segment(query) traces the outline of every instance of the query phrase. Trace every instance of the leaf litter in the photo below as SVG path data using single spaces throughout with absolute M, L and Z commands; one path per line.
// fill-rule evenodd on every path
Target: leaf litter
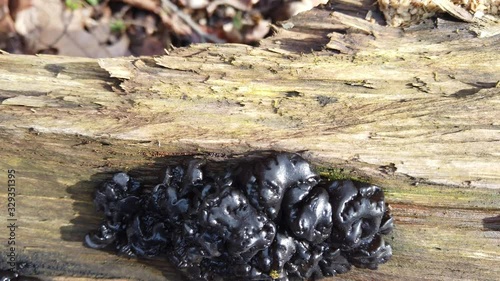
M 285 29 L 284 21 L 297 14 L 319 6 L 329 10 L 340 8 L 362 17 L 363 10 L 360 5 L 368 5 L 369 10 L 364 19 L 373 23 L 372 13 L 382 13 L 388 25 L 406 27 L 419 24 L 438 14 L 447 13 L 460 20 L 492 27 L 487 36 L 493 36 L 500 33 L 500 0 L 477 0 L 477 5 L 473 5 L 466 0 L 278 0 L 0 0 L 0 52 L 31 54 L 51 54 L 99 58 L 100 57 L 141 56 L 161 55 L 176 47 L 186 46 L 193 43 L 238 43 L 256 45 L 260 40 L 273 33 L 273 25 L 280 22 Z
M 285 20 L 296 14 L 310 9 L 321 4 L 326 4 L 326 0 L 296 0 L 292 1 L 269 0 L 0 0 L 0 48 L 11 53 L 38 54 L 51 54 L 99 58 L 104 57 L 160 55 L 176 47 L 203 42 L 256 44 L 271 32 L 271 25 L 278 20 Z

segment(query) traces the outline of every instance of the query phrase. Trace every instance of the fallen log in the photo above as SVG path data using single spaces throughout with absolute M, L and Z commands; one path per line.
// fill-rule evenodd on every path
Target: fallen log
M 163 57 L 92 59 L 49 56 L 24 56 L 4 54 L 0 56 L 0 154 L 1 180 L 4 184 L 0 197 L 3 207 L 11 197 L 6 190 L 10 174 L 15 174 L 15 254 L 21 273 L 51 280 L 81 280 L 87 278 L 134 280 L 178 280 L 174 269 L 161 259 L 147 260 L 129 259 L 83 247 L 83 236 L 99 224 L 101 216 L 94 211 L 91 195 L 98 183 L 117 171 L 125 170 L 150 185 L 158 181 L 163 167 L 171 162 L 167 156 L 201 155 L 210 159 L 230 158 L 255 150 L 299 151 L 322 170 L 325 176 L 362 178 L 383 186 L 396 221 L 396 230 L 388 241 L 394 248 L 394 258 L 376 271 L 356 269 L 339 277 L 344 280 L 388 280 L 459 279 L 492 280 L 499 276 L 500 247 L 499 243 L 500 185 L 500 37 L 483 32 L 497 27 L 444 22 L 441 27 L 400 30 L 367 23 L 342 14 L 315 10 L 292 19 L 293 29 L 283 29 L 257 47 L 232 44 L 202 44 L 176 50 Z M 8 269 L 9 256 L 1 255 L 0 269 Z M 1 252 L 12 253 L 7 244 L 8 233 Z M 1 218 L 10 218 L 4 207 Z

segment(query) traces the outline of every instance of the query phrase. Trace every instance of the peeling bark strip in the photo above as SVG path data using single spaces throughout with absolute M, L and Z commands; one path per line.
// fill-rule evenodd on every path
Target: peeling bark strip
M 179 49 L 167 56 L 152 58 L 89 59 L 60 57 L 0 55 L 0 171 L 15 169 L 19 217 L 19 261 L 27 262 L 22 273 L 31 274 L 157 280 L 177 280 L 173 270 L 162 261 L 148 261 L 146 266 L 137 261 L 113 257 L 81 246 L 83 235 L 100 224 L 91 202 L 91 194 L 98 183 L 114 172 L 125 170 L 142 181 L 154 183 L 166 163 L 163 156 L 195 154 L 226 157 L 254 150 L 305 151 L 303 156 L 323 168 L 322 173 L 333 176 L 369 177 L 371 182 L 383 186 L 398 226 L 393 237 L 394 259 L 376 273 L 357 271 L 341 276 L 347 280 L 373 279 L 390 280 L 435 278 L 493 280 L 499 276 L 499 231 L 494 222 L 500 212 L 500 156 L 500 57 L 498 36 L 476 38 L 472 30 L 482 30 L 479 26 L 448 24 L 429 31 L 424 29 L 402 32 L 360 25 L 350 28 L 338 22 L 339 17 L 318 11 L 294 18 L 295 28 L 280 31 L 257 48 L 240 45 L 200 45 Z M 309 51 L 326 47 L 329 32 L 336 43 L 328 46 L 343 46 L 347 54 L 337 54 L 331 50 Z M 0 182 L 6 182 L 7 173 L 0 173 Z M 0 199 L 4 203 L 7 196 L 2 188 Z

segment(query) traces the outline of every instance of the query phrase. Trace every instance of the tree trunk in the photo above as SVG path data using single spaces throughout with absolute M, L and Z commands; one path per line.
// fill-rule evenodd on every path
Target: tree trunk
M 150 185 L 159 180 L 161 170 L 169 161 L 166 156 L 201 155 L 218 160 L 256 150 L 300 151 L 316 165 L 350 177 L 362 177 L 383 186 L 396 221 L 396 228 L 390 240 L 395 257 L 376 271 L 355 269 L 339 277 L 344 280 L 385 280 L 460 279 L 493 280 L 500 276 L 500 122 L 500 37 L 493 35 L 499 24 L 476 25 L 441 22 L 436 29 L 422 28 L 402 31 L 368 23 L 343 14 L 314 10 L 290 20 L 296 26 L 291 29 L 280 28 L 276 35 L 263 41 L 259 47 L 231 44 L 203 44 L 177 49 L 168 55 L 154 58 L 117 58 L 100 60 L 51 56 L 0 55 L 0 134 L 1 202 L 4 207 L 9 199 L 6 185 L 11 170 L 15 170 L 16 259 L 25 264 L 20 272 L 51 280 L 83 280 L 78 277 L 136 280 L 178 280 L 175 270 L 162 260 L 136 260 L 82 247 L 83 236 L 99 224 L 101 214 L 94 212 L 91 195 L 98 183 L 115 171 L 126 170 Z M 7 268 L 7 255 L 1 255 L 0 268 Z M 7 237 L 2 244 L 2 252 L 9 252 Z M 1 216 L 5 224 L 8 213 L 3 206 Z

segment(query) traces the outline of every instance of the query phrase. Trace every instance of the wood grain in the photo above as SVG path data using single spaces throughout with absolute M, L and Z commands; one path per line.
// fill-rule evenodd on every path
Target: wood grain
M 27 263 L 21 272 L 48 280 L 85 280 L 89 278 L 129 280 L 179 280 L 175 271 L 161 260 L 138 261 L 83 247 L 83 235 L 98 225 L 101 216 L 93 210 L 91 195 L 96 185 L 113 172 L 127 170 L 150 186 L 157 181 L 163 167 L 170 162 L 165 156 L 200 155 L 218 159 L 261 149 L 305 151 L 303 155 L 322 168 L 331 168 L 348 176 L 365 178 L 384 187 L 396 220 L 396 230 L 388 240 L 394 247 L 394 258 L 377 271 L 354 269 L 339 280 L 494 280 L 500 276 L 500 233 L 497 221 L 500 214 L 500 57 L 498 36 L 478 38 L 471 32 L 473 25 L 402 31 L 340 23 L 341 16 L 323 11 L 314 11 L 295 18 L 296 28 L 280 31 L 257 47 L 230 44 L 198 45 L 176 50 L 165 56 L 153 58 L 120 58 L 99 60 L 50 56 L 0 55 L 0 182 L 7 182 L 7 169 L 15 169 L 19 220 L 17 260 Z M 329 41 L 327 34 L 337 42 L 330 49 L 296 52 L 292 47 L 294 33 L 306 33 L 309 38 L 322 38 L 324 48 Z M 4 187 L 0 192 L 0 202 L 6 202 L 7 195 Z M 0 268 L 4 268 L 6 256 L 0 257 Z M 349 53 L 339 53 L 340 43 Z

